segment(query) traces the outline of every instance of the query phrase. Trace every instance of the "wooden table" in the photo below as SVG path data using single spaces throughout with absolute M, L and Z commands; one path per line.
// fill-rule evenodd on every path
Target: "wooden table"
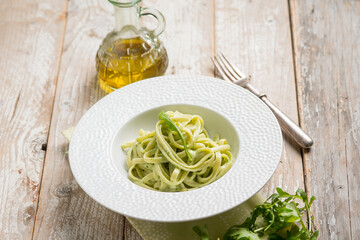
M 268 95 L 271 100 L 313 137 L 315 144 L 310 151 L 303 151 L 286 137 L 281 162 L 270 182 L 260 191 L 266 197 L 279 186 L 293 193 L 298 187 L 305 188 L 307 193 L 318 196 L 313 211 L 320 234 L 320 239 L 360 239 L 360 106 L 360 1 L 348 0 L 341 1 L 331 0 L 211 0 L 144 0 L 144 5 L 156 8 L 163 12 L 167 21 L 166 30 L 161 37 L 168 51 L 170 63 L 166 74 L 187 74 L 213 76 L 214 72 L 210 57 L 220 50 L 247 73 L 251 74 L 253 84 Z M 28 1 L 14 0 L 0 3 L 0 73 L 0 239 L 142 239 L 122 215 L 117 214 L 101 206 L 84 193 L 73 178 L 67 158 L 68 145 L 60 131 L 75 125 L 88 109 L 105 95 L 95 81 L 95 54 L 102 39 L 113 27 L 112 6 L 105 0 L 84 1 L 79 0 L 63 1 L 39 0 Z

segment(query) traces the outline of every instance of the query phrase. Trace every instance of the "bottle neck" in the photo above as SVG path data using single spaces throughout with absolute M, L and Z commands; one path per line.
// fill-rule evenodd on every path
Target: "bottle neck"
M 127 37 L 134 37 L 138 34 L 133 30 L 137 31 L 140 27 L 139 18 L 139 6 L 140 5 L 136 4 L 134 6 L 128 7 L 123 7 L 115 6 L 114 4 L 115 12 L 114 10 L 115 18 L 115 30 L 118 31 L 122 31 L 126 32 Z

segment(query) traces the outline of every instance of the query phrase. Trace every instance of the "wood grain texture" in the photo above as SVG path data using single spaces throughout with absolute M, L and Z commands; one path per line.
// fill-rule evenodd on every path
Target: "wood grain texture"
M 299 100 L 301 108 L 301 123 L 314 138 L 315 146 L 308 152 L 304 154 L 307 189 L 318 197 L 314 211 L 320 233 L 320 239 L 360 239 L 360 193 L 359 189 L 360 181 L 360 150 L 359 146 L 360 126 L 360 79 L 360 1 L 307 1 L 291 1 L 291 7 L 296 63 L 296 75 L 299 87 Z
M 166 28 L 164 32 L 160 37 L 163 42 L 167 50 L 169 58 L 169 66 L 166 74 L 181 74 L 213 76 L 213 71 L 211 59 L 213 48 L 213 5 L 211 1 L 205 0 L 190 1 L 178 0 L 167 1 L 165 0 L 148 0 L 143 2 L 145 7 L 156 8 L 162 12 L 166 20 Z
M 296 92 L 296 86 L 294 76 L 291 39 L 288 9 L 288 4 L 286 0 L 266 1 L 255 0 L 251 1 L 221 0 L 215 0 L 215 18 L 216 40 L 215 45 L 217 51 L 222 51 L 226 57 L 240 68 L 243 72 L 251 75 L 253 85 L 261 91 L 267 94 L 268 98 L 295 122 L 298 122 L 298 118 Z M 301 152 L 297 145 L 285 137 L 282 159 L 274 175 L 261 191 L 264 196 L 268 196 L 275 192 L 276 187 L 280 187 L 293 193 L 299 187 L 303 188 L 303 168 Z
M 111 15 L 112 10 L 107 1 L 97 0 L 91 1 L 71 0 L 69 3 L 66 30 L 61 64 L 52 120 L 51 124 L 40 197 L 40 206 L 36 216 L 36 221 L 33 239 L 122 239 L 123 233 L 124 217 L 103 207 L 90 198 L 77 184 L 71 172 L 67 157 L 68 143 L 62 135 L 61 131 L 75 125 L 88 109 L 105 94 L 99 87 L 96 81 L 95 58 L 96 52 L 102 40 L 112 27 L 113 19 Z
M 31 238 L 36 210 L 45 152 L 43 150 L 46 144 L 53 103 L 54 94 L 64 31 L 66 2 L 60 2 L 54 5 L 48 0 L 16 1 L 3 1 L 0 5 L 0 70 L 1 74 L 0 83 L 0 206 L 0 239 L 27 239 Z
M 124 239 L 129 240 L 143 240 L 143 238 L 141 236 L 131 224 L 127 219 L 125 219 L 124 234 Z
M 212 1 L 204 0 L 191 1 L 175 0 L 170 1 L 162 0 L 149 0 L 143 2 L 143 6 L 157 9 L 162 12 L 166 20 L 166 28 L 164 32 L 160 37 L 164 44 L 167 50 L 169 58 L 169 66 L 166 74 L 183 74 L 196 75 L 213 76 L 213 72 L 212 63 L 210 58 L 213 54 L 213 6 Z M 142 239 L 128 221 L 126 221 L 125 228 L 125 239 L 131 240 Z

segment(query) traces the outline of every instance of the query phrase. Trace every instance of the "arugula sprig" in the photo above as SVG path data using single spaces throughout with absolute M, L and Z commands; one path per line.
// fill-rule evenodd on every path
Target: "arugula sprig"
M 202 226 L 196 225 L 198 226 L 193 227 L 193 229 L 200 238 L 200 240 L 210 240 L 208 229 L 207 225 Z
M 222 240 L 258 240 L 262 239 L 275 240 L 316 240 L 318 236 L 319 232 L 312 229 L 312 223 L 313 219 L 310 213 L 310 208 L 316 197 L 312 196 L 309 201 L 307 195 L 302 189 L 298 189 L 294 196 L 284 191 L 280 188 L 276 188 L 277 193 L 272 195 L 262 204 L 257 205 L 253 210 L 250 215 L 242 224 L 233 226 L 227 230 Z M 306 213 L 308 220 L 307 226 L 303 221 L 303 217 Z M 304 204 L 301 208 L 299 204 L 299 200 Z
M 239 226 L 240 227 L 246 228 L 260 236 L 268 235 L 270 239 L 312 240 L 317 239 L 318 231 L 313 231 L 311 223 L 313 219 L 311 217 L 310 212 L 310 208 L 315 198 L 313 195 L 308 202 L 307 194 L 301 189 L 298 189 L 294 196 L 284 191 L 280 188 L 276 188 L 277 192 L 269 197 L 266 202 L 255 207 L 250 217 L 246 219 L 244 223 Z M 305 213 L 308 218 L 308 226 L 306 226 L 302 218 Z M 299 207 L 299 203 L 295 202 L 296 198 L 304 203 L 304 207 Z M 224 237 L 224 240 L 229 239 Z M 300 227 L 299 225 L 295 223 L 300 223 Z
M 177 126 L 171 119 L 168 114 L 167 114 L 163 111 L 159 113 L 159 120 L 164 120 L 163 125 L 168 127 L 170 130 L 175 131 L 176 131 L 180 138 L 184 147 L 184 149 L 189 160 L 190 161 L 192 161 L 192 158 L 189 152 L 185 139 L 182 134 L 180 130 Z

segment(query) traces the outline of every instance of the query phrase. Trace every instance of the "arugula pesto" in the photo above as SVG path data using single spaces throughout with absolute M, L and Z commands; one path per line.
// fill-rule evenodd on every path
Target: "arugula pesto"
M 232 167 L 232 159 L 231 148 L 226 139 L 221 139 L 219 135 L 215 135 L 213 140 L 210 137 L 204 127 L 204 120 L 198 115 L 182 114 L 184 113 L 168 111 L 159 113 L 157 122 L 153 131 L 139 130 L 139 137 L 132 141 L 122 144 L 122 149 L 128 149 L 126 155 L 126 163 L 128 167 L 128 176 L 131 181 L 138 185 L 152 190 L 174 192 L 187 191 L 205 186 L 215 181 L 223 176 Z

